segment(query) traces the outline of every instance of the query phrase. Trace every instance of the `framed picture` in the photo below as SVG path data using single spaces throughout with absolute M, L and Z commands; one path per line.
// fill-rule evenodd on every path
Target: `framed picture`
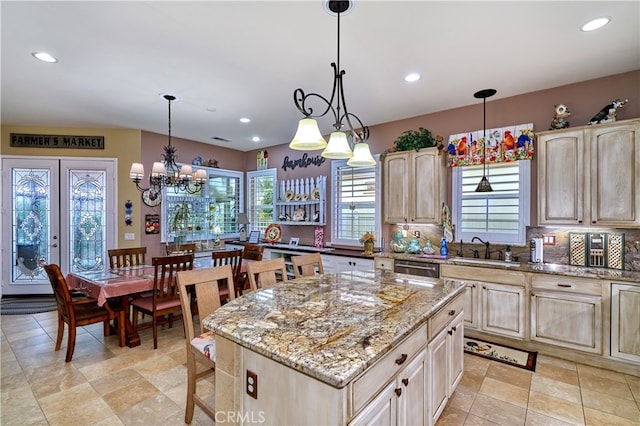
M 291 239 L 290 237 L 289 245 L 292 246 L 298 246 L 299 242 L 299 238 L 297 237 L 292 237 Z
M 259 242 L 260 232 L 258 231 L 251 231 L 249 237 L 248 242 L 252 244 L 256 244 Z

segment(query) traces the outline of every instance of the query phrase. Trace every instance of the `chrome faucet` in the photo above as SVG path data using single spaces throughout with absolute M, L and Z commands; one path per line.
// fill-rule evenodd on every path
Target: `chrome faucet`
M 488 241 L 486 242 L 476 236 L 472 238 L 471 242 L 478 241 L 485 245 L 485 259 L 490 259 L 490 244 Z

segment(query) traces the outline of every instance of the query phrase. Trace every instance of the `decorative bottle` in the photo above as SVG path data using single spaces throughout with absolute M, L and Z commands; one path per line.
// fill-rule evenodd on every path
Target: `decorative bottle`
M 446 238 L 443 237 L 441 241 L 440 254 L 442 256 L 447 256 L 449 251 L 448 250 Z

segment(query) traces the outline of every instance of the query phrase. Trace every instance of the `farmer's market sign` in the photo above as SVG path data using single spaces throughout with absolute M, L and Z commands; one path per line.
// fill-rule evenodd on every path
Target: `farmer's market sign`
M 104 136 L 86 136 L 64 135 L 49 135 L 27 134 L 22 134 L 10 133 L 10 147 L 38 148 L 61 148 L 84 149 L 104 149 Z

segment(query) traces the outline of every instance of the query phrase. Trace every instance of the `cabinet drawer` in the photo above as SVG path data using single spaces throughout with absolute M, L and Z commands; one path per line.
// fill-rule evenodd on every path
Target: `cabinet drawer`
M 462 296 L 458 296 L 439 311 L 431 318 L 428 321 L 428 339 L 431 340 L 436 335 L 458 314 L 463 311 L 464 305 L 464 299 Z
M 537 289 L 558 291 L 568 293 L 585 294 L 598 296 L 602 296 L 602 282 L 597 280 L 591 280 L 579 278 L 566 278 L 557 276 L 541 275 L 536 275 L 532 277 L 532 289 L 533 293 Z
M 394 259 L 382 257 L 375 257 L 374 260 L 375 269 L 378 269 L 392 271 L 394 270 Z
M 524 273 L 516 271 L 497 270 L 489 268 L 468 266 L 448 265 L 444 263 L 441 267 L 441 278 L 448 278 L 471 281 L 482 281 L 492 283 L 525 286 L 525 277 Z
M 403 368 L 408 364 L 416 353 L 427 344 L 427 338 L 426 323 L 417 329 L 402 342 L 383 357 L 353 382 L 352 389 L 352 415 L 358 412 L 379 390 Z

